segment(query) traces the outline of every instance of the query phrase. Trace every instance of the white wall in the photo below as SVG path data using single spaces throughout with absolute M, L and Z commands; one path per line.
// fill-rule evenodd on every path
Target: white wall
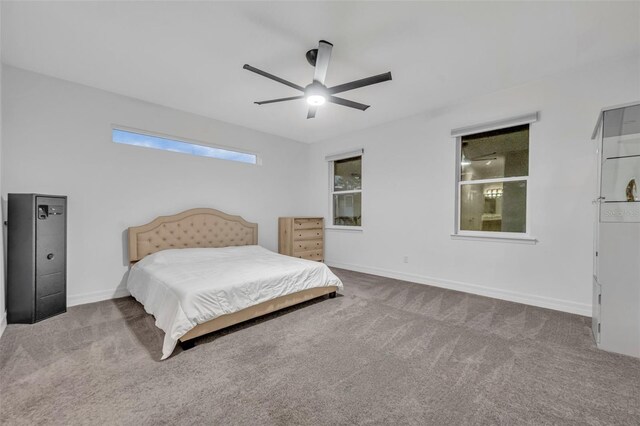
M 328 170 L 324 155 L 364 147 L 363 232 L 327 231 L 326 259 L 332 265 L 589 315 L 591 303 L 592 200 L 595 193 L 595 161 L 590 136 L 598 111 L 604 106 L 640 99 L 640 69 L 637 56 L 546 79 L 474 99 L 434 112 L 422 114 L 309 146 L 232 125 L 5 66 L 2 77 L 4 113 L 2 165 L 2 196 L 10 192 L 37 192 L 69 195 L 68 285 L 70 305 L 124 294 L 122 280 L 126 271 L 125 229 L 156 217 L 196 206 L 210 206 L 260 223 L 260 244 L 277 249 L 277 216 L 328 213 Z M 449 133 L 451 129 L 535 111 L 540 111 L 540 121 L 532 126 L 529 193 L 531 233 L 540 241 L 537 245 L 452 240 L 450 234 L 453 229 L 455 144 Z M 110 138 L 111 123 L 260 152 L 264 165 L 255 166 L 114 144 Z
M 298 199 L 308 184 L 306 165 L 308 146 L 297 142 L 163 107 L 10 67 L 5 67 L 2 77 L 5 89 L 3 94 L 4 114 L 2 169 L 2 196 L 13 191 L 68 195 L 68 300 L 71 305 L 125 294 L 122 280 L 126 270 L 125 230 L 129 226 L 144 224 L 159 215 L 170 214 L 194 207 L 212 207 L 259 224 L 259 242 L 266 247 L 277 251 L 277 216 L 306 214 L 307 203 Z M 258 166 L 116 144 L 111 141 L 112 123 L 261 153 L 262 165 Z
M 640 99 L 640 70 L 637 57 L 622 59 L 469 100 L 441 111 L 419 115 L 313 145 L 310 154 L 312 213 L 328 215 L 328 170 L 325 155 L 362 147 L 365 151 L 363 163 L 363 232 L 327 231 L 326 258 L 330 265 L 462 290 L 586 315 L 590 315 L 591 299 L 593 216 L 592 200 L 595 196 L 595 168 L 594 145 L 590 139 L 598 112 L 602 107 Z M 519 115 L 536 111 L 540 111 L 540 121 L 532 125 L 530 140 L 530 171 L 529 192 L 531 233 L 540 241 L 535 245 L 496 242 L 452 240 L 455 202 L 455 140 L 450 137 L 451 129 Z M 409 263 L 403 263 L 403 256 L 409 256 Z

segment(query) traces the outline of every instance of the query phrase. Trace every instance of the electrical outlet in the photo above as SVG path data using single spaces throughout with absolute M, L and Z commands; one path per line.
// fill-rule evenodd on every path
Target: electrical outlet
M 409 263 L 409 258 L 408 256 L 404 256 L 403 258 L 403 262 L 405 263 Z

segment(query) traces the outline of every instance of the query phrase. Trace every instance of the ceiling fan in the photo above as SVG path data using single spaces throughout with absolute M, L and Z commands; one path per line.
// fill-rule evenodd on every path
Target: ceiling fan
M 333 95 L 358 88 L 383 82 L 392 79 L 391 72 L 381 74 L 346 83 L 331 87 L 325 87 L 325 81 L 333 44 L 321 39 L 317 49 L 309 50 L 306 54 L 307 61 L 315 68 L 314 75 L 312 83 L 304 87 L 298 85 L 266 72 L 246 64 L 242 67 L 245 69 L 303 92 L 302 95 L 256 102 L 254 103 L 260 105 L 301 99 L 305 98 L 309 106 L 307 119 L 315 117 L 318 107 L 328 102 L 364 111 L 370 106 L 338 97 Z

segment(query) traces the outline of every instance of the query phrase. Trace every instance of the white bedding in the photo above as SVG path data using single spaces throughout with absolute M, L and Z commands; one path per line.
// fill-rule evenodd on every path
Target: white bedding
M 165 332 L 162 360 L 168 358 L 173 351 L 178 339 L 195 326 L 225 314 L 232 313 L 277 297 L 316 287 L 335 286 L 342 290 L 343 284 L 329 269 L 325 264 L 277 254 L 256 245 L 220 248 L 205 248 L 164 250 L 145 257 L 131 268 L 127 283 L 128 290 L 144 307 L 147 312 L 155 316 L 157 326 Z

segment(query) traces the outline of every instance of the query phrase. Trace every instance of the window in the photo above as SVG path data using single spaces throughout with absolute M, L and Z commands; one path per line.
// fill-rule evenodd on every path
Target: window
M 174 152 L 233 161 L 252 164 L 257 164 L 258 159 L 257 155 L 253 154 L 240 152 L 182 141 L 170 139 L 163 137 L 114 128 L 112 131 L 112 138 L 113 142 L 117 143 L 157 149 Z
M 331 184 L 331 203 L 332 225 L 336 226 L 353 227 L 360 227 L 362 223 L 361 209 L 362 199 L 362 156 L 360 150 L 360 155 L 346 158 L 335 159 L 329 162 L 330 166 Z
M 529 170 L 529 133 L 530 121 L 523 124 L 481 132 L 464 134 L 458 138 L 458 216 L 457 235 L 517 237 L 528 234 L 527 213 L 527 189 Z

